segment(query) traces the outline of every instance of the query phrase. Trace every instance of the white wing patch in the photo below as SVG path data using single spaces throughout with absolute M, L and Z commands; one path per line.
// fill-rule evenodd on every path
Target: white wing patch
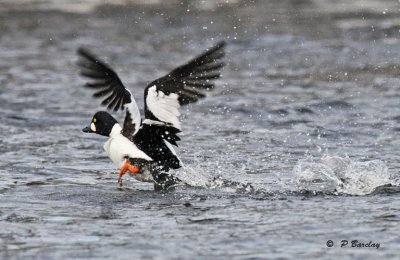
M 129 111 L 130 115 L 131 115 L 132 123 L 135 124 L 135 132 L 132 134 L 134 135 L 138 132 L 141 124 L 141 117 L 139 109 L 135 100 L 131 92 L 127 89 L 126 89 L 129 93 L 131 98 L 131 102 L 124 105 L 124 108 Z
M 164 126 L 165 124 L 164 122 L 152 120 L 150 119 L 145 119 L 142 123 L 144 124 L 151 125 Z
M 178 100 L 179 96 L 175 93 L 170 93 L 169 95 L 165 95 L 163 91 L 158 91 L 155 85 L 148 89 L 146 100 L 146 105 L 147 103 L 148 108 L 157 119 L 164 122 L 172 124 L 176 128 L 180 130 L 180 123 L 178 118 L 180 115 L 179 109 L 180 105 Z

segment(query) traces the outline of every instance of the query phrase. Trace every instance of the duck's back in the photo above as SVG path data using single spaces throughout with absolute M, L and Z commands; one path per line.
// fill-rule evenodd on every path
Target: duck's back
M 153 125 L 143 124 L 143 125 L 139 132 L 134 136 L 132 141 L 137 145 L 137 147 L 153 159 L 153 162 L 156 163 L 161 171 L 167 171 L 171 169 L 177 169 L 182 167 L 181 163 L 173 148 L 171 144 L 176 145 L 176 141 L 180 140 L 176 134 L 181 131 L 175 128 L 166 126 L 158 125 Z

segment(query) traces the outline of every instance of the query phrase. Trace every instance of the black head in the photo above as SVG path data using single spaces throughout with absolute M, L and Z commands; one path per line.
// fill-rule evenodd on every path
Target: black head
M 113 127 L 117 122 L 110 114 L 104 111 L 99 111 L 94 115 L 91 122 L 89 126 L 82 129 L 83 132 L 90 133 L 94 133 L 105 136 L 109 136 Z

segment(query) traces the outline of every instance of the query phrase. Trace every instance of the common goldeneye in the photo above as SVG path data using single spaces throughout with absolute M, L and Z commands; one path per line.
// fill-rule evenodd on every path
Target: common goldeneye
M 95 113 L 89 126 L 84 128 L 82 132 L 95 133 L 109 138 L 104 145 L 105 150 L 112 161 L 120 168 L 118 182 L 122 187 L 122 176 L 128 172 L 132 173 L 137 180 L 143 181 L 154 182 L 156 189 L 163 189 L 175 184 L 180 180 L 167 173 L 171 169 L 177 169 L 183 166 L 173 147 L 180 139 L 177 135 L 181 130 L 179 119 L 179 106 L 194 102 L 205 96 L 204 92 L 215 88 L 212 81 L 220 77 L 220 70 L 224 65 L 223 61 L 225 42 L 220 42 L 189 62 L 173 70 L 168 74 L 148 84 L 144 92 L 144 120 L 142 120 L 139 109 L 132 94 L 123 84 L 115 71 L 86 49 L 78 48 L 79 59 L 78 64 L 80 68 L 81 75 L 91 80 L 85 86 L 96 91 L 93 96 L 97 98 L 106 97 L 101 104 L 114 111 L 125 110 L 126 115 L 122 126 L 108 112 L 100 111 Z

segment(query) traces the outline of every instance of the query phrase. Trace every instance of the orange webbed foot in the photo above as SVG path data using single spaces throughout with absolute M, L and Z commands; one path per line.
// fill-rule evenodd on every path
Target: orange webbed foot
M 129 161 L 130 160 L 126 160 L 121 168 L 120 167 L 118 182 L 119 186 L 122 187 L 122 176 L 128 172 L 128 171 L 133 173 L 135 174 L 139 172 L 140 170 L 137 166 L 133 166 Z

